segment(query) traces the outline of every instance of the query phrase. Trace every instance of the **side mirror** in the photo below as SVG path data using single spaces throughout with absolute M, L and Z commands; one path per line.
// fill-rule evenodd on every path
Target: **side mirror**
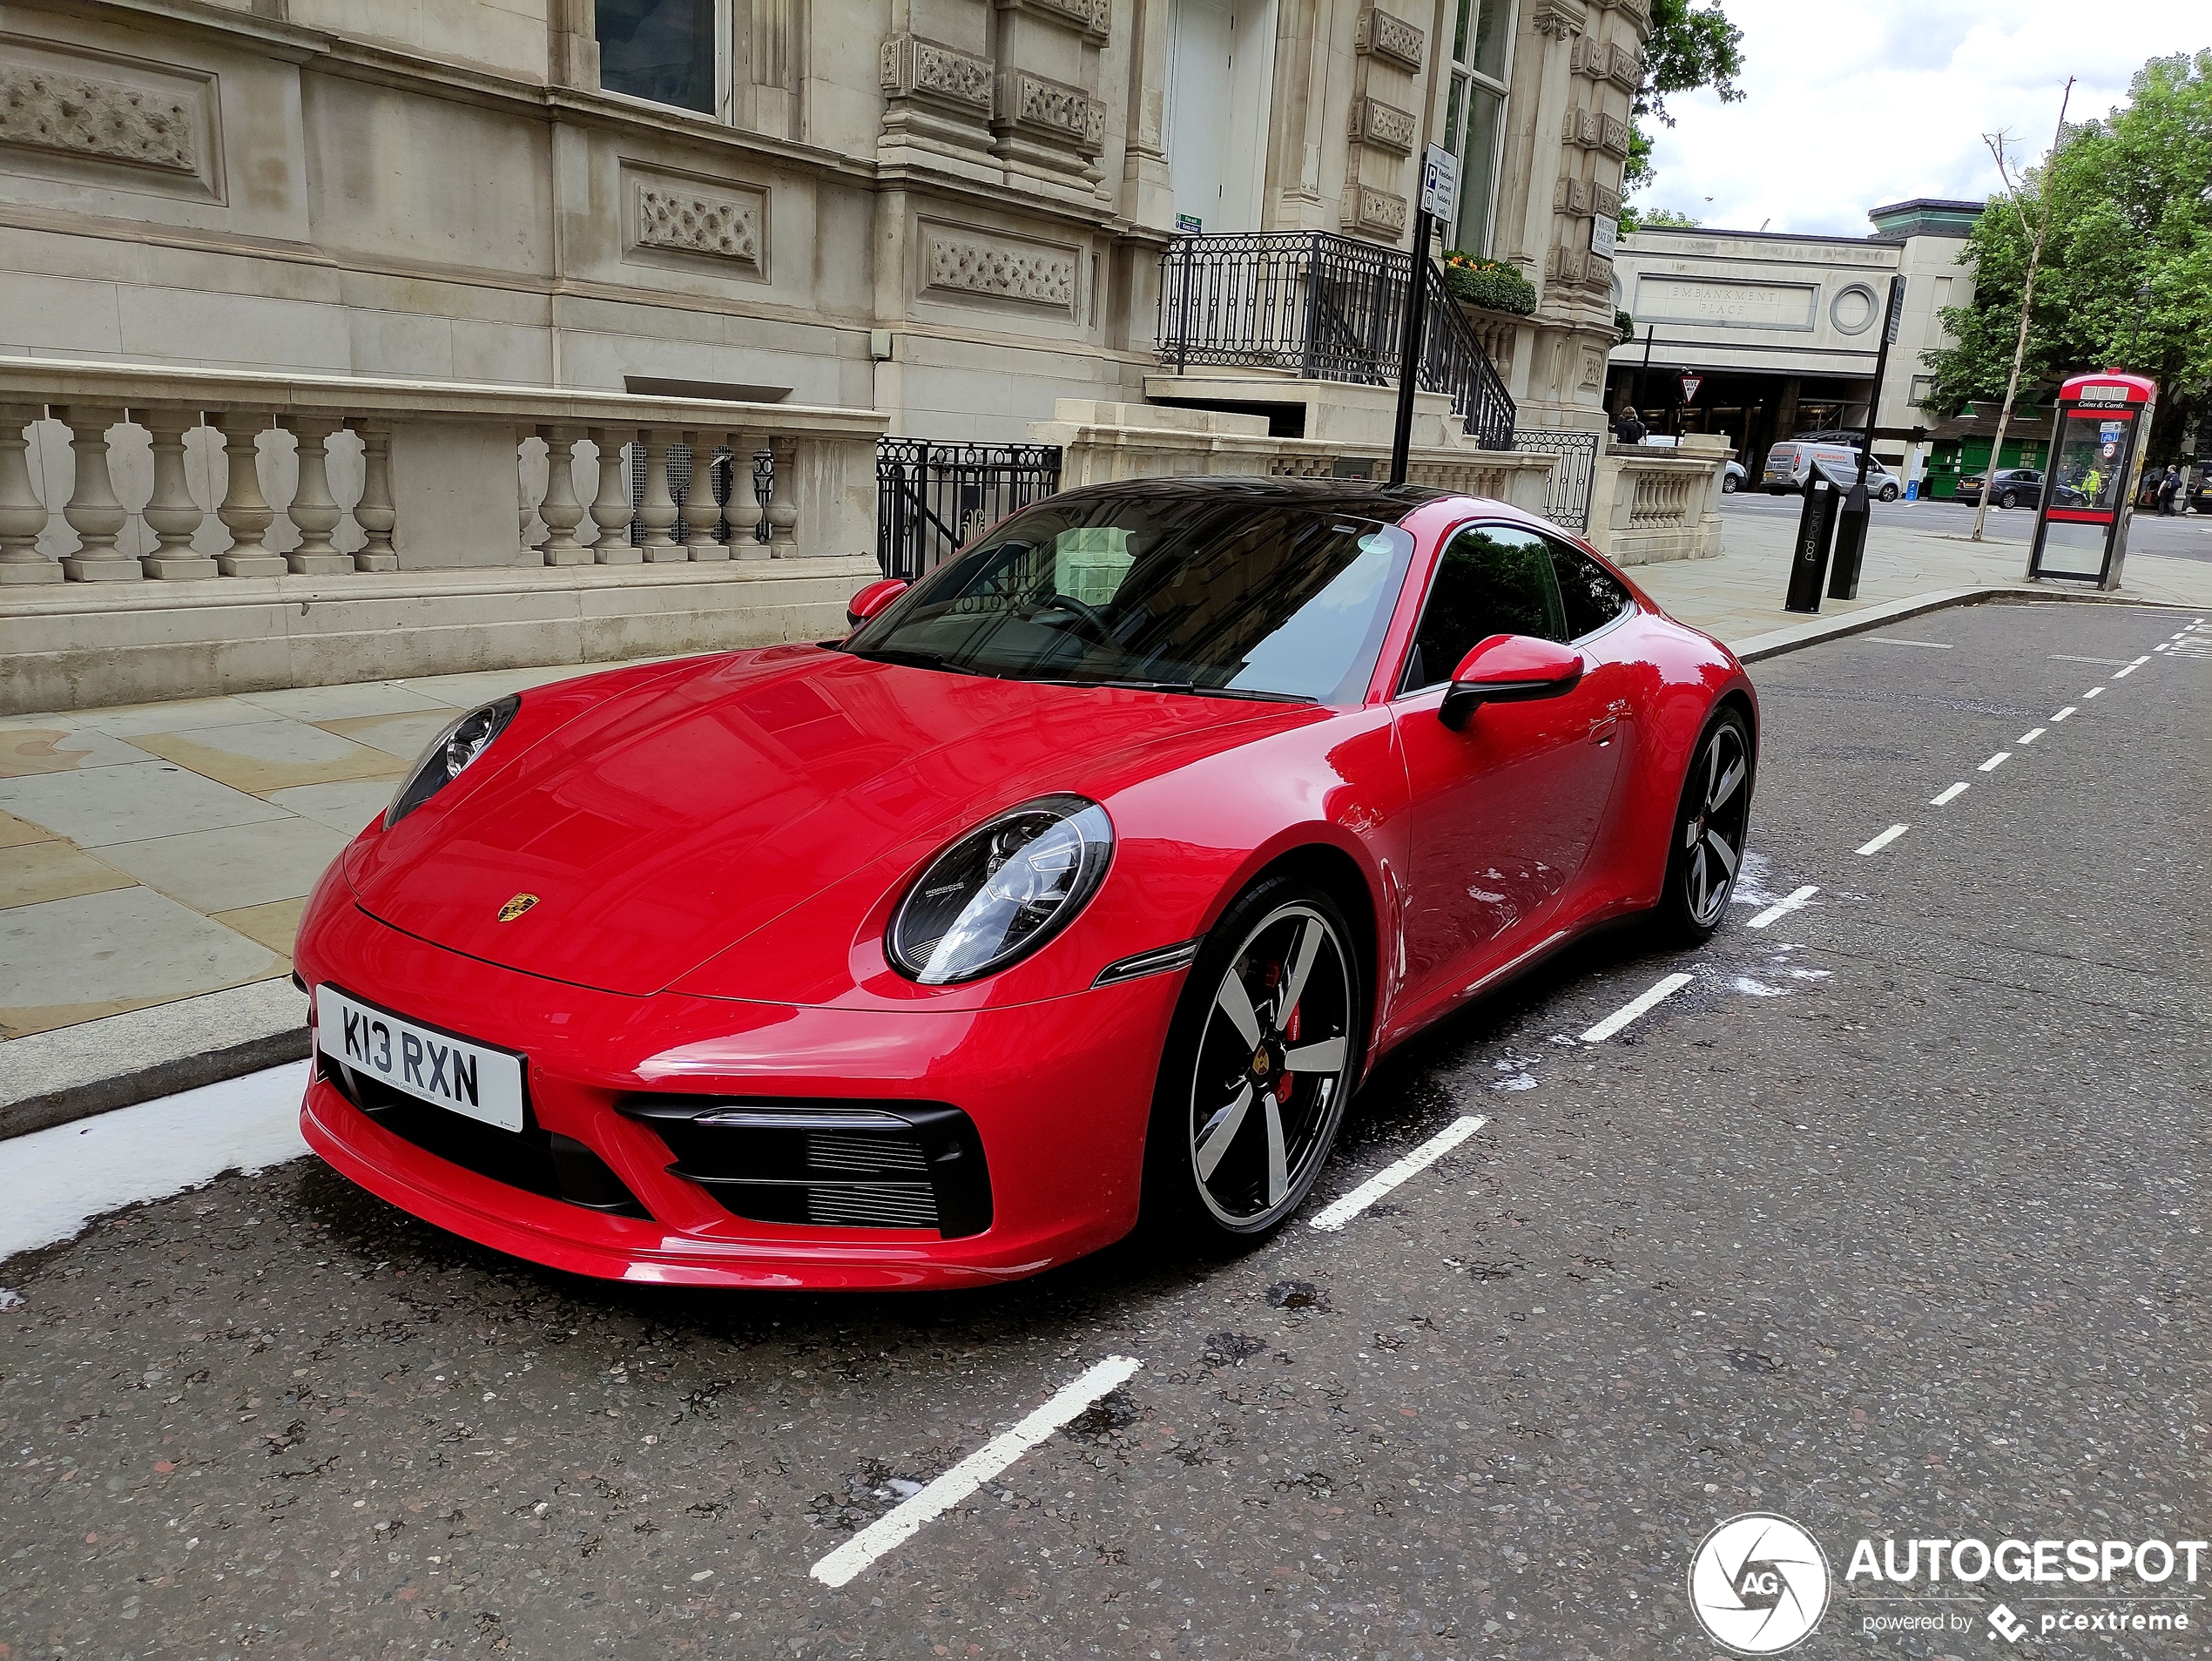
M 1445 725 L 1456 730 L 1463 726 L 1479 705 L 1487 702 L 1525 701 L 1556 696 L 1573 689 L 1586 671 L 1587 662 L 1581 652 L 1561 644 L 1529 636 L 1501 634 L 1489 637 L 1472 649 L 1459 665 L 1438 714 Z
M 856 628 L 886 609 L 907 590 L 908 584 L 904 579 L 889 578 L 880 580 L 863 587 L 847 602 L 846 615 L 849 626 Z

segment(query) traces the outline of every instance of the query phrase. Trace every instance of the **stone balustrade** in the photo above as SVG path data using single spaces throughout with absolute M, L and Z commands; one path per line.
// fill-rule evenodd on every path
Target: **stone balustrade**
M 1716 556 L 1722 551 L 1719 504 L 1722 472 L 1732 453 L 1721 436 L 1690 435 L 1671 449 L 1608 443 L 1598 458 L 1588 541 L 1618 564 L 1633 564 Z
M 550 388 L 445 384 L 0 357 L 0 585 L 195 581 L 527 565 L 636 565 L 866 553 L 873 546 L 873 445 L 887 418 L 868 410 L 647 396 Z

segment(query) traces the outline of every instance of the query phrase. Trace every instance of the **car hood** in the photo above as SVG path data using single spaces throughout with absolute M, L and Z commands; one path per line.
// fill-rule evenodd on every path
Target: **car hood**
M 592 701 L 588 680 L 548 690 L 577 712 L 532 738 L 529 693 L 507 753 L 499 746 L 400 825 L 354 845 L 345 869 L 361 908 L 380 920 L 438 945 L 536 975 L 621 994 L 650 995 L 780 916 L 836 888 L 847 911 L 878 902 L 840 880 L 906 849 L 894 874 L 995 811 L 1050 791 L 1101 796 L 1212 744 L 1218 729 L 1314 714 L 1310 708 L 1093 688 L 1056 687 L 871 662 L 813 647 L 784 647 L 712 659 Z M 527 894 L 535 902 L 502 922 L 509 901 Z

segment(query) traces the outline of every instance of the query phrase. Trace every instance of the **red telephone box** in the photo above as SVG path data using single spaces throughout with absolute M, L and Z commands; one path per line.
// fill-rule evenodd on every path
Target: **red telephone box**
M 2054 578 L 2089 582 L 2106 591 L 2119 587 L 2134 496 L 2155 406 L 2155 384 L 2145 377 L 2115 371 L 2074 376 L 2063 383 L 2057 403 L 2052 443 L 2027 575 L 2029 581 Z

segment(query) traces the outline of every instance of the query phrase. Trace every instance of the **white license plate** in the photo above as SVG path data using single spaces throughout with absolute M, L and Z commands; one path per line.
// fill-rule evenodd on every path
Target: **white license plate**
M 516 1054 L 455 1037 L 358 1001 L 327 983 L 316 988 L 317 1045 L 323 1054 L 410 1096 L 504 1130 L 521 1132 L 525 1124 L 523 1058 Z

